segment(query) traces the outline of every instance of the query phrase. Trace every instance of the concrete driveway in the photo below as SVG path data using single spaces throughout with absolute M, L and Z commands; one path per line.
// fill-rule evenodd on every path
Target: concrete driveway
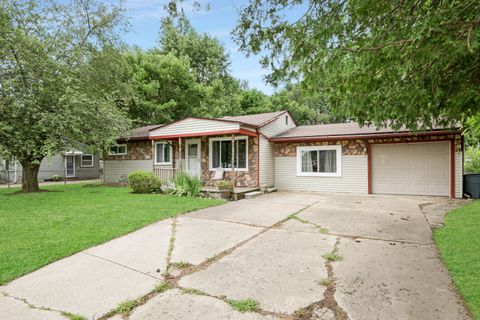
M 461 201 L 444 198 L 279 192 L 252 199 L 229 203 L 156 223 L 130 234 L 56 262 L 10 283 L 0 289 L 0 319 L 67 319 L 66 312 L 90 319 L 130 319 L 134 320 L 173 319 L 203 320 L 222 319 L 443 319 L 472 319 L 459 298 L 433 244 L 431 228 L 442 223 L 444 213 L 460 205 Z M 259 302 L 257 311 L 242 313 L 231 307 L 228 302 L 249 299 Z M 135 300 L 134 308 L 123 307 L 123 314 L 112 312 L 120 303 Z M 168 283 L 169 289 L 164 289 L 163 283 Z

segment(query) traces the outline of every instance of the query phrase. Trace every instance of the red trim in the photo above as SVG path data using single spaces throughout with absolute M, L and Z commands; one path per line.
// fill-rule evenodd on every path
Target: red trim
M 258 133 L 243 129 L 235 129 L 233 130 L 225 130 L 221 131 L 203 132 L 195 133 L 177 134 L 173 135 L 155 136 L 151 136 L 150 138 L 151 140 L 170 139 L 178 138 L 183 137 L 190 137 L 207 136 L 218 135 L 237 134 L 241 134 L 254 137 L 258 136 Z
M 372 194 L 372 175 L 371 160 L 371 156 L 372 150 L 371 145 L 367 140 L 367 152 L 368 166 L 367 170 L 368 172 L 368 194 Z
M 417 133 L 408 132 L 402 133 L 388 133 L 384 134 L 380 133 L 373 134 L 355 135 L 340 135 L 326 136 L 306 137 L 302 137 L 270 138 L 271 141 L 276 142 L 296 142 L 319 141 L 346 140 L 358 139 L 381 138 L 411 137 L 420 136 L 429 136 L 451 134 L 459 134 L 459 131 L 442 130 L 442 131 L 419 132 Z
M 455 198 L 455 140 L 451 140 L 450 143 L 450 160 L 451 170 L 450 179 L 450 196 L 451 198 Z

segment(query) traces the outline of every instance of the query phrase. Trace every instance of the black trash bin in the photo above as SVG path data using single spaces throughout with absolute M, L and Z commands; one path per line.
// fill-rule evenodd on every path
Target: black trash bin
M 474 199 L 480 199 L 480 174 L 467 174 L 465 175 L 464 176 L 464 192 L 469 195 Z

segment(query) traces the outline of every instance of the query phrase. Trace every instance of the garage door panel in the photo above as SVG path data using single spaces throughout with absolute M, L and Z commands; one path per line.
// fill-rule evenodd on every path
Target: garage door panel
M 430 143 L 390 144 L 384 144 L 372 145 L 371 163 L 372 167 L 372 191 L 375 193 L 398 194 L 427 195 L 432 195 L 449 196 L 450 180 L 450 173 L 449 142 L 428 142 Z

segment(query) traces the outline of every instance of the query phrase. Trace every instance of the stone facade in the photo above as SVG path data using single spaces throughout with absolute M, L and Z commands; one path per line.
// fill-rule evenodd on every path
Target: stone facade
M 367 143 L 363 140 L 339 140 L 335 141 L 327 141 L 305 142 L 299 142 L 277 143 L 274 144 L 274 157 L 296 157 L 296 153 L 297 147 L 302 146 L 315 146 L 338 145 L 342 145 L 342 155 L 367 155 Z
M 225 179 L 235 179 L 235 187 L 254 187 L 258 186 L 258 137 L 248 137 L 248 171 L 238 171 L 232 172 L 226 171 L 225 175 Z M 212 180 L 215 171 L 210 171 L 209 166 L 209 138 L 223 137 L 221 136 L 213 136 L 211 137 L 206 136 L 198 138 L 201 142 L 201 176 L 202 178 L 208 186 L 212 186 L 214 182 Z M 180 150 L 178 141 L 171 141 L 174 150 L 173 153 L 175 156 L 174 166 L 178 168 L 180 165 Z M 182 139 L 182 148 L 181 155 L 182 163 L 185 164 L 185 139 Z M 223 136 L 229 138 L 232 136 Z
M 377 138 L 362 140 L 346 140 L 326 141 L 304 142 L 298 142 L 276 143 L 274 145 L 274 157 L 296 157 L 296 149 L 300 146 L 314 146 L 337 145 L 342 145 L 342 155 L 367 155 L 367 144 L 384 143 L 398 143 L 419 142 L 455 140 L 455 152 L 461 152 L 463 148 L 461 134 L 448 134 L 446 135 L 442 135 L 416 136 L 414 135 L 406 137 L 384 138 Z
M 152 159 L 152 142 L 149 140 L 134 140 L 126 142 L 127 148 L 127 155 L 109 155 L 107 151 L 104 160 L 148 160 Z M 122 142 L 118 144 L 123 144 Z

